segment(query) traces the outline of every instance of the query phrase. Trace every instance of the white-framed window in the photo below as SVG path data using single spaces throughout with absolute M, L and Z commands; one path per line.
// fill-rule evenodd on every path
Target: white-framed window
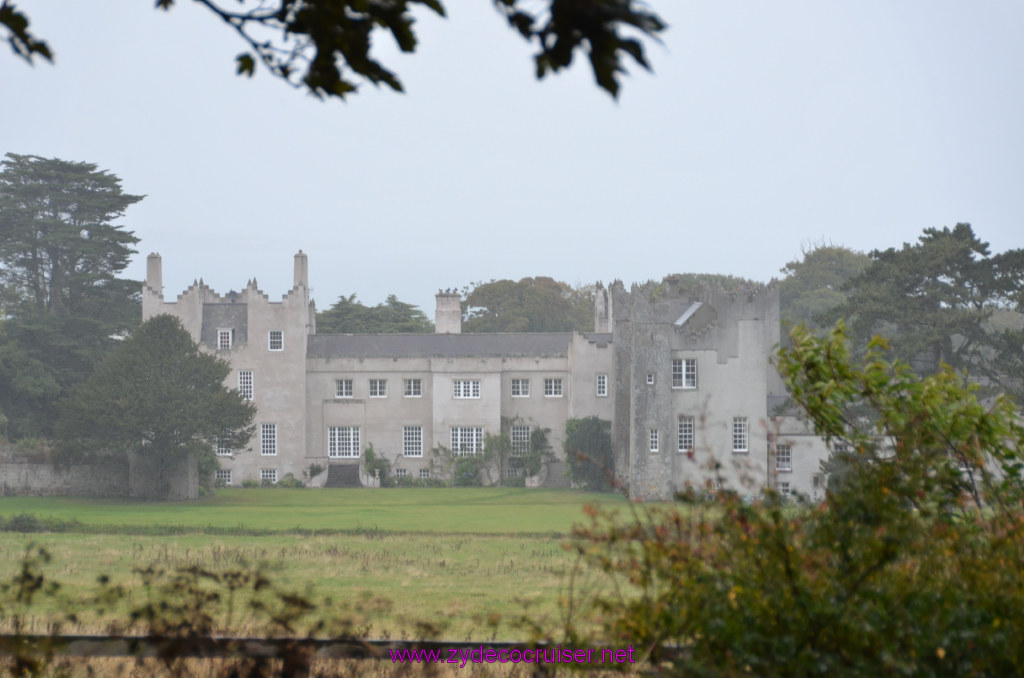
M 483 441 L 483 427 L 451 427 L 451 450 L 457 456 L 464 456 L 476 453 L 482 451 Z
M 512 478 L 520 476 L 521 470 L 519 467 L 508 466 L 505 470 L 506 477 Z
M 833 453 L 838 454 L 844 454 L 850 452 L 850 446 L 843 442 L 833 442 L 832 447 Z
M 217 350 L 231 350 L 233 343 L 234 330 L 229 328 L 221 328 L 217 330 Z
M 215 448 L 217 456 L 231 456 L 232 452 L 232 449 L 219 439 L 217 439 Z
M 677 448 L 678 452 L 692 452 L 694 449 L 694 427 L 695 421 L 693 416 L 680 416 L 678 420 L 677 443 Z
M 400 478 L 407 477 L 408 473 L 407 469 L 401 468 L 395 468 L 394 471 L 396 478 Z
M 224 484 L 225 485 L 232 485 L 232 471 L 224 469 L 219 469 L 215 471 L 215 480 Z
M 329 458 L 357 458 L 361 455 L 360 440 L 360 428 L 357 426 L 332 426 L 328 428 L 328 454 Z
M 254 379 L 252 370 L 239 370 L 238 375 L 238 391 L 242 398 L 246 400 L 254 400 Z
M 650 452 L 655 453 L 659 453 L 660 443 L 660 437 L 658 429 L 649 429 L 649 448 Z
M 655 377 L 654 373 L 648 373 L 646 379 L 646 383 L 649 385 L 653 385 L 655 382 Z
M 260 477 L 261 481 L 269 481 L 276 484 L 278 481 L 278 473 L 277 469 L 267 468 L 260 468 Z
M 511 381 L 511 393 L 512 397 L 517 398 L 521 397 L 525 398 L 530 396 L 530 384 L 529 379 L 513 378 Z
M 403 393 L 404 397 L 422 397 L 422 380 L 419 378 L 409 378 L 403 380 Z
M 262 423 L 261 426 L 260 449 L 262 456 L 272 456 L 277 455 L 277 424 Z
M 424 479 L 429 479 L 430 477 L 430 473 L 429 469 L 423 468 L 419 470 L 419 477 L 421 480 Z
M 374 398 L 383 398 L 387 397 L 387 379 L 369 379 L 369 397 Z
M 268 350 L 273 351 L 282 351 L 284 342 L 283 330 L 270 330 L 268 333 Z
M 790 482 L 779 482 L 779 492 L 784 498 L 788 498 L 792 495 L 791 486 Z
M 792 446 L 788 444 L 776 444 L 775 446 L 776 454 L 775 452 L 776 470 L 780 472 L 788 472 L 792 471 Z
M 749 436 L 748 419 L 745 417 L 734 417 L 732 431 L 732 446 L 733 452 L 748 452 Z
M 511 452 L 512 456 L 523 456 L 529 452 L 530 440 L 530 427 L 527 425 L 513 425 L 510 429 L 510 434 Z
M 480 380 L 453 380 L 453 397 L 459 399 L 480 398 Z
M 423 437 L 422 426 L 415 425 L 413 426 L 403 426 L 403 455 L 407 457 L 423 457 Z
M 697 389 L 697 359 L 672 359 L 672 389 Z
M 563 382 L 561 378 L 544 378 L 544 393 L 545 397 L 563 397 Z
M 335 379 L 335 398 L 353 398 L 353 379 Z
M 598 374 L 596 377 L 596 397 L 607 397 L 608 393 L 608 374 Z

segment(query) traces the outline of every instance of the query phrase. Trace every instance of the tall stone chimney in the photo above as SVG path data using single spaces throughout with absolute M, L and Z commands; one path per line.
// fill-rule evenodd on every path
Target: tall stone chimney
M 162 283 L 162 261 L 161 256 L 157 253 L 150 253 L 147 258 L 147 269 L 146 284 L 161 300 L 163 296 Z
M 461 334 L 461 296 L 458 292 L 440 291 L 435 296 L 436 300 L 435 323 L 435 332 L 439 334 Z
M 293 288 L 301 286 L 308 289 L 308 259 L 306 254 L 300 249 L 294 258 L 294 275 Z
M 611 298 L 608 292 L 601 283 L 598 283 L 595 293 L 595 304 L 594 327 L 595 333 L 611 333 L 613 323 Z

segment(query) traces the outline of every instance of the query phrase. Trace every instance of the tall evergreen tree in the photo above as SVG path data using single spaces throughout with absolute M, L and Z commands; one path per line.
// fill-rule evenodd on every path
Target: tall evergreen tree
M 139 324 L 139 283 L 116 277 L 127 265 L 139 238 L 113 222 L 142 197 L 123 193 L 119 178 L 93 164 L 9 153 L 0 164 L 0 374 L 0 409 L 9 418 L 12 435 L 48 434 L 54 414 L 53 404 L 59 395 L 88 376 L 94 364 L 115 344 L 113 338 Z
M 921 374 L 934 374 L 945 363 L 977 380 L 1000 385 L 1003 389 L 1022 395 L 1021 347 L 1024 342 L 1019 320 L 1008 325 L 995 322 L 998 314 L 1018 314 L 1024 295 L 1024 248 L 991 255 L 988 244 L 977 237 L 969 223 L 959 223 L 953 228 L 927 228 L 916 243 L 870 253 L 871 265 L 847 283 L 848 299 L 834 314 L 846 318 L 854 339 L 863 347 L 874 333 L 889 337 L 895 356 L 907 361 Z
M 322 334 L 344 333 L 350 334 L 401 333 L 429 333 L 434 331 L 433 322 L 416 306 L 401 301 L 394 295 L 389 295 L 385 302 L 372 307 L 364 305 L 356 299 L 356 294 L 347 297 L 341 296 L 333 306 L 326 310 L 317 314 L 317 333 Z
M 157 460 L 193 454 L 208 467 L 214 458 L 214 446 L 219 442 L 235 449 L 243 448 L 252 436 L 255 407 L 223 384 L 231 369 L 227 362 L 201 351 L 179 320 L 167 315 L 159 315 L 145 322 L 98 365 L 89 379 L 74 388 L 69 398 L 62 402 L 57 427 L 60 456 L 66 460 L 135 453 Z

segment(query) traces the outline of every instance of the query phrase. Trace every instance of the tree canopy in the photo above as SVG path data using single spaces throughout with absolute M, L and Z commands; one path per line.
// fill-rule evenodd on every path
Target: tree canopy
M 227 362 L 200 350 L 177 318 L 161 314 L 142 324 L 98 365 L 89 379 L 75 387 L 67 400 L 61 404 L 57 430 L 61 458 L 68 459 L 136 453 L 153 458 L 192 454 L 209 459 L 214 456 L 214 446 L 219 443 L 233 449 L 242 449 L 252 436 L 255 406 L 240 397 L 237 391 L 223 386 L 231 370 Z
M 976 236 L 970 224 L 961 223 L 952 228 L 927 228 L 916 243 L 870 252 L 871 264 L 846 284 L 847 300 L 834 314 L 846 319 L 856 345 L 864 347 L 876 333 L 888 337 L 895 355 L 910 364 L 923 375 L 937 373 L 943 363 L 967 372 L 971 377 L 1021 393 L 1021 348 L 1024 338 L 1019 322 L 1001 324 L 993 322 L 1001 313 L 1018 314 L 1024 295 L 1024 248 L 992 255 L 987 244 Z
M 119 178 L 93 164 L 9 153 L 0 164 L 0 409 L 10 421 L 10 431 L 15 437 L 49 433 L 57 397 L 88 376 L 94 364 L 114 345 L 114 336 L 124 334 L 139 323 L 139 283 L 117 277 L 127 265 L 138 237 L 114 222 L 143 197 L 124 193 Z
M 519 281 L 501 280 L 475 284 L 465 295 L 463 303 L 464 320 L 463 332 L 569 332 L 573 331 L 592 332 L 594 328 L 594 287 L 590 286 L 576 288 L 548 277 L 530 277 Z
M 444 18 L 445 10 L 441 0 L 393 0 L 389 2 L 367 2 L 363 0 L 274 0 L 270 2 L 211 0 L 195 0 L 236 33 L 246 50 L 236 57 L 237 73 L 252 76 L 258 64 L 285 82 L 321 98 L 336 97 L 342 99 L 355 92 L 360 83 L 382 84 L 398 92 L 404 91 L 399 77 L 372 54 L 373 39 L 378 33 L 389 34 L 402 52 L 414 52 L 417 46 L 413 9 L 423 7 Z M 587 57 L 598 86 L 617 97 L 625 56 L 650 71 L 641 38 L 654 38 L 666 27 L 660 17 L 638 0 L 550 0 L 538 3 L 525 0 L 492 0 L 499 15 L 524 39 L 538 48 L 533 60 L 538 79 L 569 67 L 578 51 Z M 31 64 L 36 57 L 52 62 L 55 57 L 49 45 L 31 31 L 29 17 L 7 0 L 0 3 L 0 26 L 6 28 L 13 52 Z M 171 10 L 176 0 L 156 0 L 156 8 Z
M 328 309 L 317 314 L 317 333 L 322 334 L 344 333 L 353 334 L 397 333 L 430 333 L 434 331 L 434 325 L 423 312 L 415 306 L 398 300 L 395 295 L 389 295 L 383 303 L 370 307 L 363 304 L 356 299 L 356 294 L 341 296 L 335 304 Z
M 846 301 L 849 292 L 844 288 L 848 281 L 860 273 L 870 264 L 871 260 L 866 254 L 845 247 L 823 243 L 804 250 L 802 260 L 795 260 L 788 263 L 780 270 L 785 276 L 780 283 L 780 315 L 785 326 L 790 327 L 803 323 L 810 329 L 821 331 L 833 324 L 826 321 L 827 315 Z

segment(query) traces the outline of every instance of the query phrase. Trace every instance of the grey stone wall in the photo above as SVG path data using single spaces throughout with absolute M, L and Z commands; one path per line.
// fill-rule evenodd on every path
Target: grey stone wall
M 79 464 L 59 468 L 45 462 L 11 461 L 0 461 L 0 494 L 26 496 L 64 496 L 115 497 L 126 496 L 128 491 L 128 466 L 120 462 L 111 462 L 87 465 Z

